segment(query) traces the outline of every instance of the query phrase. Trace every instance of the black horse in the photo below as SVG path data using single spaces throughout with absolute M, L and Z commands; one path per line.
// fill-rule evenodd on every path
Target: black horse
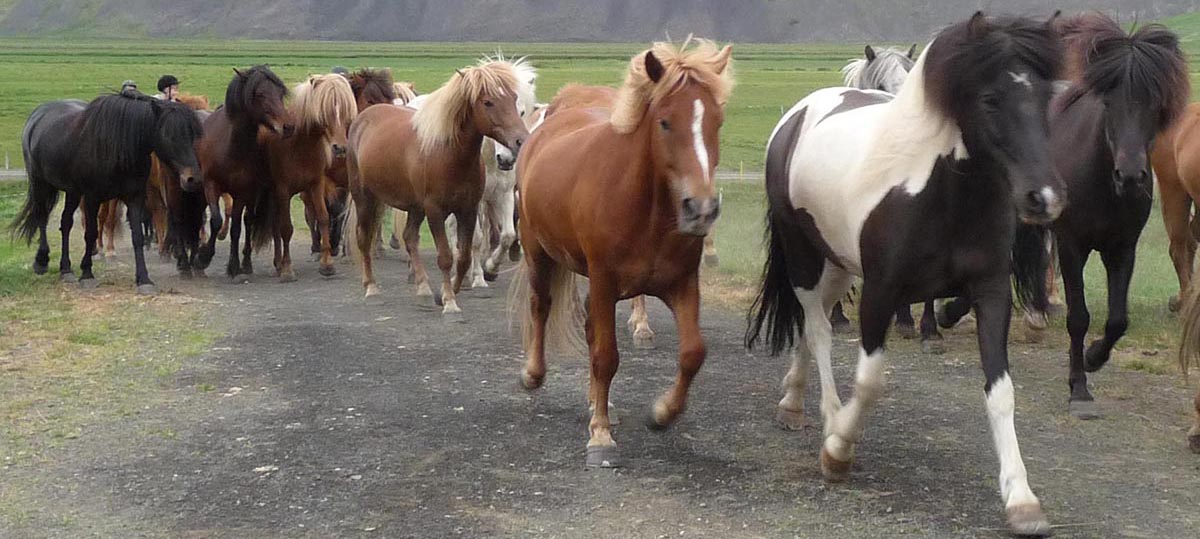
M 136 264 L 136 280 L 138 293 L 154 293 L 155 288 L 147 273 L 143 253 L 146 185 L 153 152 L 168 166 L 184 190 L 195 191 L 202 187 L 194 146 L 202 133 L 202 127 L 190 109 L 181 104 L 159 100 L 134 92 L 100 96 L 90 103 L 74 100 L 55 101 L 39 105 L 29 117 L 21 136 L 28 180 L 28 198 L 14 221 L 13 230 L 28 243 L 38 234 L 39 245 L 33 266 L 35 273 L 42 274 L 48 270 L 49 256 L 46 227 L 61 190 L 67 194 L 61 220 L 62 248 L 59 271 L 64 280 L 74 280 L 69 253 L 69 238 L 75 211 L 84 200 L 85 234 L 85 253 L 81 265 L 80 285 L 84 287 L 95 287 L 92 263 L 98 231 L 97 215 L 101 202 L 115 198 L 123 201 L 127 207 Z

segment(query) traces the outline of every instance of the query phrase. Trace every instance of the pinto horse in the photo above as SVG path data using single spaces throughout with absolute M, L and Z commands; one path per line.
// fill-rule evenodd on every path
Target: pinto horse
M 92 258 L 98 246 L 98 213 L 102 201 L 118 198 L 127 205 L 136 267 L 136 287 L 139 294 L 153 294 L 156 290 L 146 270 L 143 248 L 144 242 L 143 217 L 152 153 L 157 154 L 173 173 L 174 178 L 184 189 L 198 190 L 201 184 L 194 145 L 203 130 L 191 110 L 180 104 L 162 101 L 133 92 L 98 97 L 90 103 L 74 100 L 55 101 L 39 105 L 29 117 L 22 133 L 22 145 L 28 180 L 28 196 L 14 222 L 13 230 L 28 243 L 37 233 L 39 244 L 33 267 L 36 274 L 47 272 L 49 260 L 46 226 L 60 191 L 66 192 L 66 201 L 61 218 L 62 248 L 59 271 L 62 279 L 74 279 L 69 254 L 69 238 L 76 208 L 85 200 L 85 252 L 81 265 L 80 285 L 87 288 L 97 285 L 92 270 Z
M 296 280 L 291 261 L 290 246 L 293 230 L 289 201 L 296 194 L 303 193 L 307 213 L 315 216 L 321 244 L 319 274 L 329 277 L 336 272 L 332 262 L 331 234 L 326 189 L 334 186 L 327 173 L 338 162 L 344 164 L 347 131 L 357 112 L 357 105 L 349 80 L 338 74 L 312 76 L 292 89 L 293 98 L 288 108 L 288 115 L 297 125 L 292 137 L 270 139 L 267 145 L 268 161 L 272 188 L 265 203 L 259 205 L 265 213 L 266 226 L 271 227 L 274 245 L 274 266 L 281 283 Z
M 419 252 L 419 227 L 426 216 L 438 251 L 437 263 L 443 275 L 440 293 L 434 297 L 445 315 L 460 316 L 462 311 L 455 300 L 471 262 L 471 244 L 484 185 L 484 174 L 479 151 L 486 135 L 518 152 L 529 134 L 518 112 L 518 97 L 527 93 L 513 61 L 485 58 L 476 65 L 458 71 L 441 87 L 431 94 L 420 111 L 393 105 L 376 105 L 365 110 L 351 126 L 347 159 L 350 189 L 357 221 L 348 231 L 357 242 L 355 256 L 361 260 L 363 283 L 367 298 L 380 293 L 373 274 L 373 250 L 384 205 L 408 212 L 404 238 L 418 295 L 433 295 Z M 450 276 L 454 259 L 446 235 L 446 218 L 452 214 L 458 220 L 459 257 L 454 278 Z
M 295 130 L 284 105 L 288 87 L 265 65 L 258 65 L 243 71 L 237 69 L 227 88 L 224 106 L 213 113 L 205 122 L 205 134 L 197 149 L 204 175 L 205 194 L 210 213 L 210 231 L 208 244 L 201 249 L 201 259 L 205 265 L 211 260 L 222 222 L 219 204 L 223 193 L 233 196 L 233 207 L 230 218 L 230 256 L 226 270 L 229 278 L 247 280 L 253 272 L 251 257 L 252 247 L 264 245 L 272 239 L 272 229 L 261 206 L 268 203 L 271 188 L 267 146 L 274 137 L 290 137 Z M 247 208 L 245 245 L 241 259 L 238 251 L 244 213 Z
M 1049 223 L 1063 209 L 1062 183 L 1052 171 L 1047 148 L 1046 112 L 1059 59 L 1059 43 L 1051 25 L 1022 18 L 990 18 L 980 13 L 941 32 L 919 57 L 908 80 L 893 100 L 871 99 L 868 92 L 844 88 L 820 90 L 796 104 L 777 125 L 769 141 L 766 170 L 768 252 L 761 290 L 750 313 L 745 345 L 752 347 L 763 333 L 773 355 L 791 346 L 799 327 L 802 341 L 819 365 L 825 433 L 819 464 L 827 481 L 847 480 L 857 443 L 862 440 L 866 414 L 884 391 L 885 341 L 896 307 L 933 298 L 967 294 L 975 308 L 988 414 L 1000 466 L 1000 487 L 1011 531 L 1025 535 L 1047 535 L 1051 528 L 1027 482 L 1014 425 L 1014 391 L 1008 370 L 1007 341 L 1012 299 L 1009 266 L 1038 275 L 1041 266 L 1009 263 L 1017 219 Z M 829 316 L 832 305 L 847 293 L 853 276 L 862 277 L 860 308 L 861 341 L 853 399 L 842 405 L 831 368 L 832 332 Z M 809 358 L 796 348 L 784 385 L 787 393 L 779 405 L 782 413 L 802 415 Z M 808 116 L 815 109 L 830 110 L 818 119 Z M 800 137 L 802 125 L 816 123 Z M 832 100 L 841 104 L 830 108 L 822 103 Z M 1018 288 L 1023 298 L 1035 293 Z
M 720 212 L 714 174 L 719 158 L 718 133 L 732 88 L 731 47 L 720 49 L 707 40 L 678 46 L 661 42 L 632 58 L 624 83 L 610 109 L 576 108 L 552 112 L 536 131 L 518 164 L 520 227 L 525 255 L 509 306 L 522 314 L 527 359 L 520 380 L 527 390 L 541 387 L 546 373 L 545 347 L 571 343 L 580 352 L 576 275 L 588 276 L 586 338 L 591 364 L 589 399 L 592 409 L 585 462 L 589 466 L 613 467 L 619 464 L 609 416 L 609 389 L 618 366 L 615 326 L 615 305 L 619 300 L 645 294 L 662 298 L 675 313 L 680 341 L 679 372 L 674 387 L 654 404 L 648 425 L 659 430 L 672 424 L 685 409 L 688 390 L 707 354 L 699 326 L 700 295 L 698 273 L 705 236 Z

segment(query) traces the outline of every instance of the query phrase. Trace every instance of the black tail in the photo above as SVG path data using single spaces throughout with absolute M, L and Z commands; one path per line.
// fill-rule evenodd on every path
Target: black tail
M 1015 235 L 1012 251 L 1012 272 L 1016 303 L 1022 308 L 1044 313 L 1048 307 L 1048 298 L 1046 292 L 1046 274 L 1050 261 L 1048 249 L 1052 236 L 1048 227 L 1022 224 L 1018 224 Z
M 19 211 L 12 224 L 11 229 L 15 237 L 24 240 L 27 245 L 31 243 L 34 237 L 48 222 L 52 211 L 57 202 L 59 193 L 57 189 L 40 179 L 37 174 L 29 173 L 26 201 Z
M 765 326 L 767 335 L 766 341 L 772 355 L 777 355 L 793 345 L 797 331 L 802 331 L 804 312 L 794 293 L 788 273 L 783 234 L 772 215 L 772 211 L 768 210 L 767 214 L 766 247 L 767 256 L 762 273 L 762 286 L 753 303 L 747 316 L 748 325 L 744 341 L 746 348 L 753 348 Z
M 282 210 L 276 207 L 274 194 L 270 185 L 265 185 L 260 188 L 251 211 L 246 214 L 246 223 L 249 227 L 249 232 L 253 246 L 256 251 L 265 246 L 273 240 L 276 230 L 277 212 Z

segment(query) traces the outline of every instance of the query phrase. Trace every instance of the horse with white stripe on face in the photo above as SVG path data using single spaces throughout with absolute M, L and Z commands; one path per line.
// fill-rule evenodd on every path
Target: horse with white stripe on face
M 1000 464 L 1000 489 L 1013 533 L 1045 536 L 1051 528 L 1027 482 L 1015 432 L 1013 384 L 1008 373 L 1007 339 L 1012 297 L 1009 267 L 1027 267 L 1009 262 L 1017 220 L 1046 223 L 1061 213 L 1063 184 L 1050 165 L 1046 116 L 1052 80 L 1058 68 L 1060 46 L 1050 25 L 1022 18 L 989 18 L 978 12 L 968 21 L 947 28 L 925 49 L 900 93 L 888 103 L 863 97 L 814 119 L 806 106 L 847 90 L 823 90 L 805 99 L 781 120 L 769 142 L 766 169 L 769 247 L 762 288 L 749 317 L 746 344 L 753 347 L 763 331 L 774 355 L 792 345 L 797 327 L 809 353 L 816 357 L 820 370 L 825 437 L 819 460 L 826 480 L 841 481 L 848 478 L 856 444 L 863 438 L 865 414 L 882 395 L 886 333 L 897 305 L 965 293 L 975 305 L 988 415 Z M 843 406 L 832 374 L 830 308 L 846 293 L 855 274 L 863 278 L 860 305 L 861 341 L 854 396 Z M 792 367 L 785 380 L 789 394 L 781 404 L 801 414 L 809 358 L 794 350 Z M 803 124 L 812 125 L 798 138 Z

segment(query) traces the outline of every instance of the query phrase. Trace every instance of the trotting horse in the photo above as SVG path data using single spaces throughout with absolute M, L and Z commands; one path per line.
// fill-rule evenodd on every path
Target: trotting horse
M 270 190 L 270 175 L 267 146 L 272 138 L 292 136 L 294 128 L 283 103 L 288 87 L 264 64 L 243 71 L 234 69 L 235 74 L 228 86 L 224 106 L 213 113 L 205 122 L 205 135 L 197 149 L 204 175 L 205 192 L 210 212 L 210 233 L 207 245 L 201 248 L 201 259 L 205 265 L 211 260 L 222 222 L 219 204 L 222 194 L 227 193 L 233 196 L 233 208 L 230 218 L 230 256 L 226 270 L 228 277 L 247 280 L 253 272 L 251 260 L 252 247 L 264 245 L 272 239 L 272 227 L 262 220 L 267 217 L 256 206 L 267 203 Z M 244 250 L 240 259 L 238 250 L 245 211 L 247 231 Z
M 818 91 L 800 102 L 778 123 L 768 145 L 766 172 L 768 252 L 761 290 L 749 315 L 746 346 L 753 346 L 763 332 L 773 355 L 792 345 L 798 327 L 806 350 L 817 359 L 821 381 L 825 439 L 820 454 L 821 471 L 829 482 L 848 479 L 856 444 L 862 440 L 866 415 L 884 390 L 884 343 L 896 307 L 937 297 L 968 295 L 975 306 L 988 416 L 1000 465 L 999 486 L 1013 533 L 1046 536 L 1051 528 L 1027 482 L 1014 425 L 1014 391 L 1008 370 L 1007 339 L 1011 308 L 1010 259 L 1017 219 L 1047 223 L 1060 213 L 1064 201 L 1061 182 L 1053 172 L 1047 149 L 1046 113 L 1060 54 L 1058 41 L 1051 25 L 1022 18 L 990 18 L 978 14 L 941 32 L 919 57 L 908 80 L 893 100 L 845 99 L 850 105 L 833 109 L 797 141 L 801 125 L 810 121 L 808 105 L 844 96 L 846 88 Z M 838 396 L 831 365 L 832 337 L 829 310 L 848 291 L 853 275 L 862 277 L 860 308 L 861 341 L 853 396 L 844 406 Z M 809 358 L 794 349 L 780 410 L 801 415 Z M 1038 274 L 1041 266 L 1016 263 L 1017 269 Z M 1034 292 L 1019 290 L 1024 298 Z
M 479 151 L 485 135 L 518 152 L 529 134 L 518 112 L 518 96 L 528 95 L 512 61 L 485 58 L 476 65 L 457 71 L 442 87 L 430 94 L 420 111 L 393 105 L 377 105 L 364 110 L 350 128 L 348 160 L 349 183 L 357 222 L 347 232 L 356 236 L 355 255 L 361 259 L 363 282 L 367 298 L 380 293 L 373 274 L 373 250 L 384 205 L 408 212 L 404 238 L 419 296 L 433 293 L 419 253 L 419 228 L 426 216 L 438 251 L 437 264 L 443 275 L 440 291 L 434 298 L 447 316 L 462 313 L 455 299 L 471 262 L 471 244 L 485 179 Z M 450 214 L 457 218 L 460 254 L 454 278 L 450 277 L 454 259 L 446 236 L 445 223 Z
M 92 270 L 92 258 L 98 246 L 98 212 L 103 201 L 119 197 L 127 206 L 136 266 L 137 293 L 150 294 L 156 292 L 145 266 L 143 221 L 148 176 L 153 152 L 173 171 L 174 178 L 184 189 L 199 190 L 201 183 L 194 146 L 203 131 L 193 112 L 185 106 L 132 92 L 101 96 L 89 103 L 76 100 L 55 101 L 39 105 L 30 116 L 22 133 L 22 145 L 28 179 L 28 196 L 14 222 L 13 230 L 28 243 L 37 233 L 39 244 L 33 267 L 36 274 L 47 272 L 49 260 L 46 226 L 61 189 L 67 195 L 61 219 L 62 249 L 59 272 L 62 279 L 73 279 L 69 251 L 69 238 L 76 208 L 85 200 L 85 252 L 81 265 L 80 285 L 86 288 L 97 285 Z
M 350 82 L 339 74 L 313 75 L 292 89 L 293 98 L 288 108 L 289 117 L 297 123 L 293 136 L 269 140 L 267 148 L 271 188 L 266 201 L 255 211 L 265 211 L 265 225 L 272 229 L 275 271 L 281 282 L 290 282 L 296 279 L 291 261 L 290 246 L 293 230 L 290 207 L 290 198 L 299 193 L 304 193 L 305 213 L 314 215 L 320 238 L 319 274 L 331 277 L 336 271 L 332 263 L 331 220 L 327 205 L 327 190 L 335 187 L 327 172 L 337 163 L 344 165 L 347 132 L 357 113 L 357 106 Z
M 675 313 L 680 341 L 679 372 L 673 388 L 655 403 L 647 425 L 658 430 L 672 424 L 684 410 L 689 388 L 707 354 L 699 326 L 699 273 L 704 237 L 720 212 L 714 173 L 719 160 L 718 135 L 732 87 L 731 47 L 718 50 L 710 41 L 699 41 L 692 47 L 660 43 L 634 57 L 611 109 L 577 108 L 553 112 L 537 130 L 518 162 L 520 229 L 525 255 L 509 306 L 522 314 L 527 359 L 520 380 L 527 390 L 541 387 L 546 373 L 545 347 L 570 342 L 580 351 L 576 274 L 588 277 L 586 336 L 591 365 L 589 397 L 592 408 L 585 464 L 602 467 L 619 465 L 609 417 L 609 389 L 618 366 L 614 307 L 619 300 L 645 294 L 662 298 Z

